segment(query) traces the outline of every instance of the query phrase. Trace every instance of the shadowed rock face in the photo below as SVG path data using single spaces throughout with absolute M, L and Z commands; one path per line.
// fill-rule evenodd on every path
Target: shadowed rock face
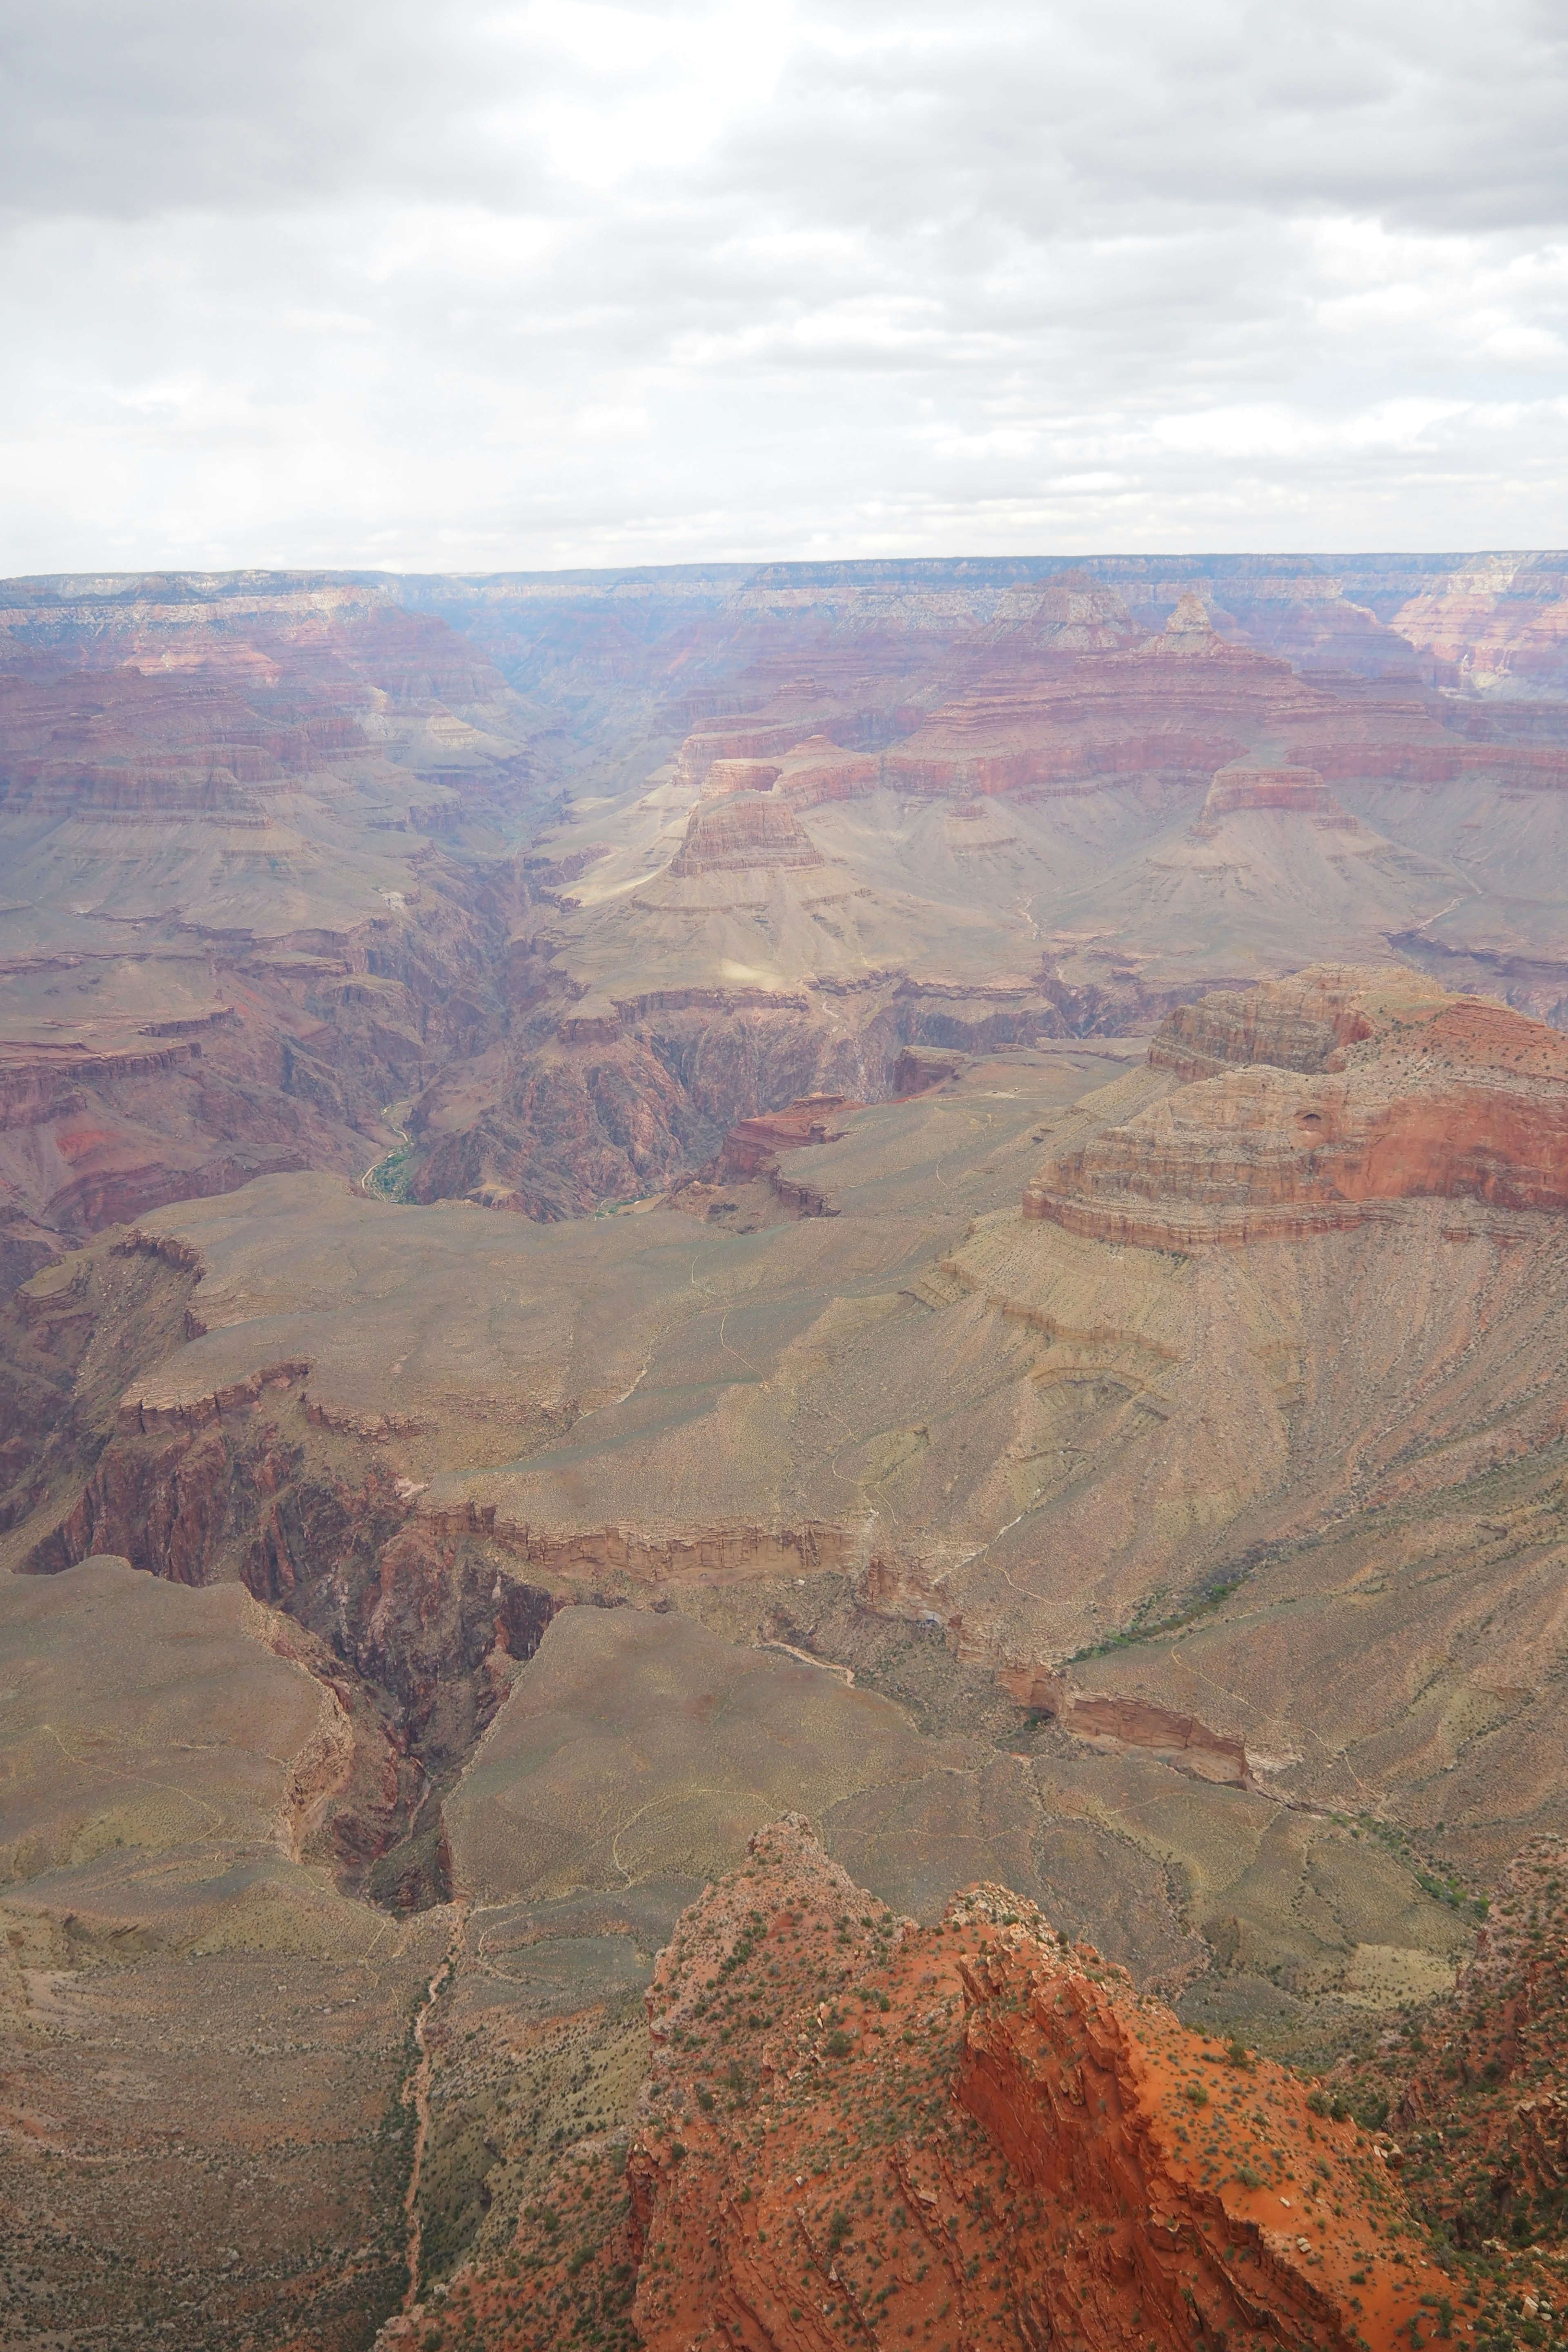
M 509 2256 L 466 2283 L 476 2327 L 502 2352 L 542 2352 L 591 2319 L 653 2352 L 737 2343 L 762 2352 L 816 2352 L 847 2334 L 872 2346 L 929 2340 L 998 2352 L 1005 2347 L 1162 2347 L 1256 2336 L 1315 2347 L 1389 2347 L 1428 2309 L 1406 2243 L 1427 2252 L 1394 2178 L 1357 2126 L 1315 2115 L 1299 2080 L 1185 2030 L 1086 1944 L 1069 1946 L 1034 1908 L 994 1885 L 957 1896 L 933 1928 L 896 1918 L 827 1858 L 797 1816 L 753 1835 L 744 1864 L 708 1889 L 677 1923 L 647 1996 L 654 2054 L 626 2167 L 630 2207 L 609 2231 L 608 2150 L 585 2147 L 548 2209 L 524 2217 Z M 429 2307 L 387 2327 L 382 2344 L 418 2341 Z M 563 2222 L 578 2243 L 568 2266 L 555 2244 Z
M 1225 1075 L 1197 1079 L 1043 1172 L 1025 1192 L 1024 1213 L 1099 1239 L 1173 1248 L 1349 1229 L 1377 1203 L 1425 1198 L 1480 1201 L 1503 1209 L 1557 1213 L 1568 1206 L 1568 1049 L 1559 1034 L 1492 1003 L 1447 998 L 1394 974 L 1330 971 L 1239 1002 L 1214 999 L 1172 1018 L 1151 1046 L 1151 1066 L 1183 1070 L 1226 1065 Z M 1288 1058 L 1315 1066 L 1321 1076 L 1279 1065 Z

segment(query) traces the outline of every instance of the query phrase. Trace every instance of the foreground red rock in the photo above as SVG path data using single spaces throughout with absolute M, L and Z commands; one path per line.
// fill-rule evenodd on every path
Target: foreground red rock
M 1352 2123 L 1332 2121 L 1290 2073 L 1188 2031 L 1088 1946 L 1068 1947 L 1037 1912 L 998 1886 L 972 1888 L 930 1929 L 896 1918 L 827 1857 L 795 1815 L 752 1837 L 748 1859 L 682 1916 L 647 1997 L 655 2057 L 627 2168 L 630 2210 L 595 2245 L 577 2236 L 583 2221 L 605 2229 L 610 2151 L 583 2147 L 551 2206 L 525 2217 L 510 2275 L 462 2281 L 458 2303 L 486 2344 L 539 2352 L 597 2326 L 601 2339 L 675 2352 L 731 2344 L 752 2352 L 821 2352 L 841 2342 L 949 2348 L 1154 2347 L 1265 2341 L 1379 2352 L 1434 2308 L 1446 2280 L 1377 2147 Z M 385 2332 L 432 2346 L 451 2339 L 422 2312 Z

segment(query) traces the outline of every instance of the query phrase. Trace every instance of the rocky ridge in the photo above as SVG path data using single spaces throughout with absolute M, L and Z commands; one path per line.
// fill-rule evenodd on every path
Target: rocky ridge
M 677 1924 L 647 1996 L 654 2058 L 630 2143 L 584 2143 L 553 2195 L 526 2212 L 503 2259 L 459 2280 L 457 2295 L 389 2324 L 379 2341 L 440 2347 L 472 2330 L 502 2352 L 538 2352 L 581 2336 L 668 2352 L 732 2343 L 764 2352 L 806 2352 L 841 2340 L 942 2347 L 1184 2346 L 1197 2340 L 1386 2347 L 1454 2305 L 1444 2259 L 1417 2225 L 1380 2148 L 1285 2070 L 1194 2032 L 1002 1886 L 971 1888 L 930 1928 L 893 1916 L 826 1858 L 804 1822 L 793 1816 L 752 1835 L 744 1864 L 712 1885 Z M 627 2192 L 617 2220 L 614 2180 L 624 2163 Z

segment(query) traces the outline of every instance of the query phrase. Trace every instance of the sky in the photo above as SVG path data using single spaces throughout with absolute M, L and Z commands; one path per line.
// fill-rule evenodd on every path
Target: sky
M 457 571 L 872 555 L 1499 548 L 1568 546 L 1568 10 L 1562 0 L 0 0 L 0 573 L 289 565 Z

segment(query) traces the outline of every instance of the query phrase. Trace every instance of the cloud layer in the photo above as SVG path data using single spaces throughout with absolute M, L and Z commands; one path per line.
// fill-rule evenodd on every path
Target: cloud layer
M 1354 0 L 1103 1 L 1092 12 L 1050 0 L 776 0 L 776 5 L 376 0 L 55 0 L 43 11 L 7 2 L 15 19 L 0 67 L 0 571 L 283 562 L 479 568 L 814 554 L 1562 544 L 1568 541 L 1568 27 L 1556 1 Z

